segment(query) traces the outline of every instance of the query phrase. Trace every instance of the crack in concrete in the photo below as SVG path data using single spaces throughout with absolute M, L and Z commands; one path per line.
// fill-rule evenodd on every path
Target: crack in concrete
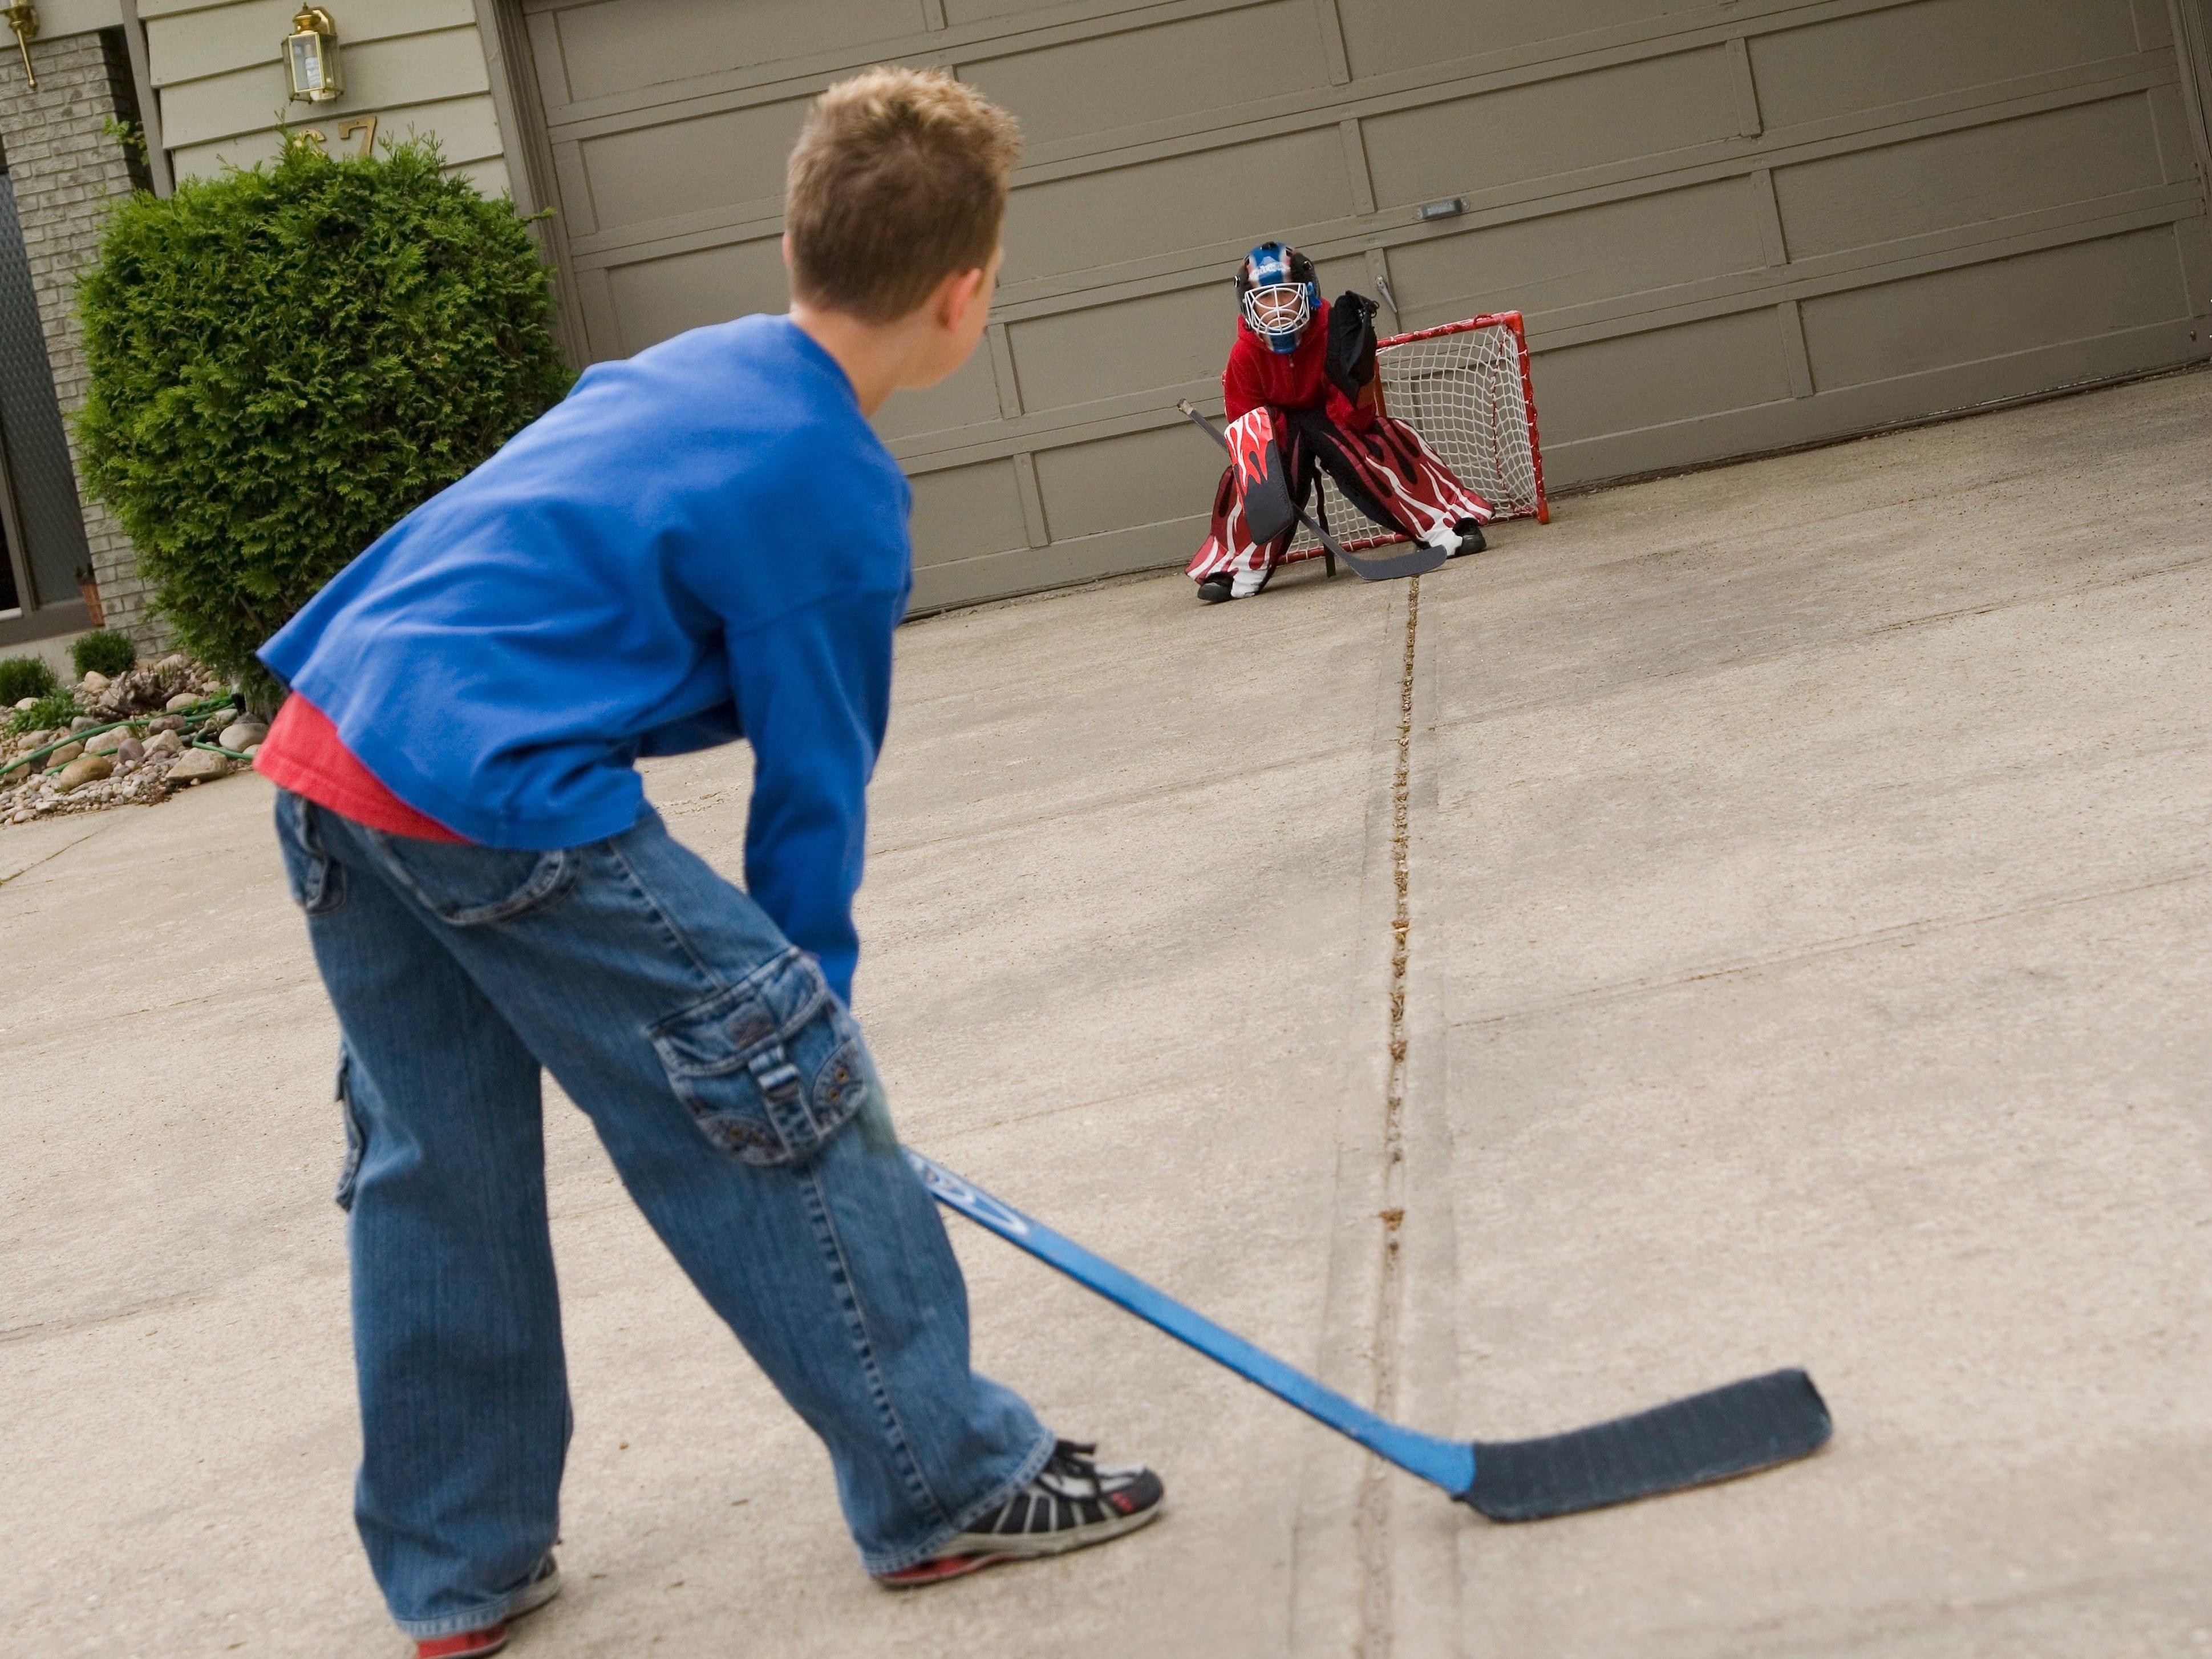
M 1411 918 L 1409 908 L 1410 753 L 1413 732 L 1420 581 L 1416 576 L 1408 582 L 1391 809 L 1391 866 L 1395 896 L 1388 1025 L 1389 1062 L 1383 1104 L 1382 1239 L 1375 1328 L 1370 1350 L 1370 1408 L 1388 1419 L 1396 1413 L 1397 1362 L 1404 1275 L 1401 1234 L 1404 1216 L 1404 1116 L 1407 1040 L 1405 1018 Z M 1387 1659 L 1393 1647 L 1390 1472 L 1380 1460 L 1370 1460 L 1361 1485 L 1354 1522 L 1362 1566 L 1362 1599 L 1358 1650 L 1361 1659 Z
M 101 825 L 69 842 L 19 869 L 0 878 L 0 888 L 4 886 L 101 834 L 108 826 Z

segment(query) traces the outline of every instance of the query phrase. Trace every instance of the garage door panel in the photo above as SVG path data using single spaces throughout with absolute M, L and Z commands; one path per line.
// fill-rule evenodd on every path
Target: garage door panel
M 917 568 L 910 612 L 915 614 L 1121 574 L 1183 562 L 1204 536 L 1206 521 L 1202 515 L 1170 523 L 1144 526 L 1041 548 L 991 553 Z
M 647 125 L 584 139 L 576 146 L 598 231 L 615 230 L 782 195 L 785 161 L 805 118 L 809 101 L 799 98 L 724 111 L 686 120 Z
M 1537 354 L 1531 367 L 1546 442 L 1562 445 L 1790 398 L 1778 319 L 1771 308 L 1762 308 Z
M 1220 452 L 1194 429 L 1181 424 L 1042 451 L 1036 456 L 1036 472 L 1046 516 L 1054 542 L 1109 532 L 1131 526 L 1186 517 L 1208 505 L 1222 468 Z
M 2115 195 L 2161 184 L 2160 158 L 2148 97 L 2136 94 L 1827 158 L 1775 172 L 1774 183 L 1789 252 L 1802 258 Z
M 1005 281 L 1020 282 L 1176 252 L 1222 241 L 1254 242 L 1284 228 L 1346 216 L 1352 205 L 1341 140 L 1333 127 L 1022 186 L 1015 191 L 1008 210 Z
M 1165 401 L 1167 389 L 1218 378 L 1235 337 L 1234 259 L 1224 264 L 1219 280 L 1049 314 L 1012 324 L 1007 331 L 1025 412 L 1036 413 L 1158 389 Z M 1332 299 L 1347 289 L 1372 291 L 1371 276 L 1364 258 L 1318 261 L 1316 278 L 1324 295 Z
M 1728 53 L 1718 47 L 1666 56 L 1373 117 L 1364 123 L 1364 141 L 1377 202 L 1382 206 L 1407 205 L 1716 142 L 1733 136 L 1737 120 L 1730 94 Z
M 1537 295 L 1546 309 L 1599 301 L 1762 267 L 1767 260 L 1760 227 L 1762 207 L 1753 179 L 1740 178 L 1490 227 L 1400 248 L 1391 254 L 1392 277 L 1409 327 L 1425 326 L 1480 313 L 1529 305 Z
M 1025 410 L 1043 411 L 1182 382 L 1218 371 L 1234 337 L 1234 309 L 1228 283 L 1179 289 L 1011 324 L 1008 333 Z
M 2173 232 L 2161 227 L 1929 274 L 1806 301 L 1801 309 L 1815 387 L 1826 392 L 2187 317 L 2188 301 Z
M 1340 5 L 1346 49 L 1353 74 L 1363 76 L 1424 67 L 1457 58 L 1509 49 L 1590 31 L 1649 22 L 1675 12 L 1705 9 L 1705 0 L 1547 0 L 1542 4 L 1521 3 L 1521 0 L 1350 0 Z
M 597 356 L 627 356 L 687 329 L 758 312 L 781 312 L 787 305 L 787 290 L 777 240 L 760 239 L 614 267 L 607 274 L 608 294 L 617 322 L 617 338 L 611 342 L 592 341 Z
M 1796 29 L 1750 37 L 1751 63 L 1763 118 L 1769 129 L 1820 120 L 2135 53 L 2136 40 L 2128 0 L 1923 0 L 1922 3 L 1875 11 Z
M 560 8 L 553 33 L 570 98 L 579 102 L 646 90 L 655 86 L 789 58 L 837 51 L 893 36 L 918 35 L 925 26 L 918 0 L 657 0 L 642 9 L 633 0 L 599 0 L 599 3 Z
M 1069 0 L 944 0 L 944 11 L 948 25 L 957 27 L 970 22 L 987 21 L 1048 11 L 1054 13 L 1056 21 L 1070 10 Z M 1088 17 L 1103 17 L 1130 10 L 1146 3 L 1147 0 L 1095 0 L 1093 4 L 1081 9 L 1080 15 Z
M 995 422 L 1002 414 L 988 346 L 980 346 L 965 364 L 938 386 L 921 391 L 902 391 L 894 393 L 876 416 L 872 424 L 887 442 L 912 435 Z
M 1014 462 L 1003 459 L 919 474 L 912 478 L 913 501 L 911 532 L 916 568 L 992 552 L 1027 548 Z
M 1223 107 L 1324 86 L 1328 76 L 1312 0 L 1278 1 L 961 65 L 961 76 L 1021 118 L 1026 143 L 1034 149 L 1060 144 L 1087 134 L 1149 122 L 1184 119 Z

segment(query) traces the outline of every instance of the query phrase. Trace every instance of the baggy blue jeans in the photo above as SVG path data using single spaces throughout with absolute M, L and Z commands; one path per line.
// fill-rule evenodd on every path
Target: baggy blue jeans
M 364 1449 L 356 1488 L 356 1523 L 392 1616 L 414 1638 L 453 1634 L 498 1620 L 554 1541 L 570 1419 L 543 1166 L 540 1067 L 589 1115 L 631 1196 L 697 1288 L 829 1449 L 846 1519 L 869 1571 L 890 1572 L 922 1559 L 1028 1480 L 1049 1456 L 1054 1438 L 1016 1395 L 971 1371 L 965 1285 L 934 1205 L 901 1155 L 860 1030 L 809 957 L 791 946 L 757 904 L 671 837 L 654 811 L 610 841 L 539 854 L 386 836 L 281 791 L 275 811 L 283 859 L 343 1033 L 339 1087 L 349 1148 L 337 1198 L 348 1210 L 354 1334 Z

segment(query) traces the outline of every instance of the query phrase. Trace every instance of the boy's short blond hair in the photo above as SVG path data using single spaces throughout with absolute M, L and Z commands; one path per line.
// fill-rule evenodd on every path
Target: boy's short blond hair
M 878 66 L 829 87 L 814 102 L 788 163 L 786 217 L 793 295 L 809 304 L 884 323 L 912 313 L 948 274 L 987 266 L 999 245 L 1010 177 L 1019 151 L 1018 125 L 1012 116 L 944 71 Z

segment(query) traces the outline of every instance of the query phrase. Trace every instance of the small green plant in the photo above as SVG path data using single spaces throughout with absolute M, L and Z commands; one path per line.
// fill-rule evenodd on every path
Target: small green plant
M 103 120 L 101 131 L 143 165 L 147 161 L 149 154 L 148 143 L 143 130 L 135 123 L 110 115 Z
M 53 691 L 40 698 L 30 709 L 12 712 L 8 721 L 8 730 L 12 732 L 62 728 L 82 713 L 72 693 L 65 689 Z
M 101 629 L 82 635 L 72 643 L 70 649 L 71 660 L 79 678 L 88 672 L 96 672 L 111 678 L 122 674 L 137 664 L 137 647 L 130 636 L 117 630 Z
M 58 680 L 51 666 L 40 658 L 21 655 L 0 659 L 0 705 L 9 707 L 27 697 L 45 697 L 57 690 Z
M 276 688 L 252 654 L 337 573 L 393 523 L 474 467 L 564 393 L 572 380 L 550 334 L 550 276 L 515 208 L 444 172 L 434 146 L 410 141 L 375 157 L 332 156 L 293 143 L 275 161 L 179 185 L 170 198 L 137 194 L 115 210 L 79 295 L 92 386 L 77 422 L 88 484 L 121 520 L 179 646 L 240 688 L 254 708 L 274 708 Z

